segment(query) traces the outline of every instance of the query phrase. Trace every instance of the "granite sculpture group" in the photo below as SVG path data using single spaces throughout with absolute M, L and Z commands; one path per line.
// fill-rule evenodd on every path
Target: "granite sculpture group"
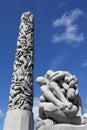
M 37 123 L 36 129 L 38 130 L 43 126 L 45 125 L 46 126 L 50 124 L 52 127 L 52 125 L 63 124 L 70 124 L 77 125 L 86 124 L 87 121 L 84 118 L 82 114 L 82 106 L 81 99 L 78 92 L 78 80 L 76 76 L 69 73 L 70 72 L 64 71 L 57 71 L 55 72 L 51 70 L 48 70 L 44 77 L 38 77 L 36 81 L 40 86 L 42 94 L 39 99 L 40 103 L 39 104 L 39 115 L 37 119 L 38 122 Z
M 40 103 L 39 104 L 39 114 L 37 120 L 36 130 L 87 130 L 87 120 L 83 117 L 82 112 L 82 105 L 80 96 L 78 90 L 78 80 L 76 76 L 69 73 L 70 72 L 64 71 L 56 71 L 48 70 L 45 75 L 46 76 L 38 77 L 36 81 L 40 86 L 42 94 L 39 99 Z M 19 35 L 17 43 L 17 48 L 15 57 L 14 68 L 12 79 L 12 83 L 10 91 L 9 101 L 8 105 L 8 109 L 4 123 L 4 129 L 2 130 L 32 130 L 34 129 L 33 116 L 32 110 L 33 104 L 33 81 L 34 51 L 34 43 L 33 45 L 34 39 L 33 37 L 34 33 L 34 20 L 33 15 L 29 12 L 25 12 L 21 17 L 21 22 L 19 30 Z

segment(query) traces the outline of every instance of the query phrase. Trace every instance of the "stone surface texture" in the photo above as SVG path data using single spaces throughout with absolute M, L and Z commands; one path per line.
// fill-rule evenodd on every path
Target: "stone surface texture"
M 8 108 L 9 110 L 16 109 L 28 110 L 32 110 L 33 102 L 33 51 L 34 47 L 33 42 L 34 42 L 33 35 L 34 26 L 33 21 L 33 16 L 30 12 L 26 12 L 22 15 L 21 19 L 21 23 L 19 29 L 19 35 L 17 43 L 17 48 L 15 57 L 14 68 L 12 80 L 12 83 L 10 93 Z
M 34 130 L 33 123 L 33 113 L 30 112 L 32 111 L 20 110 L 15 109 L 13 110 L 8 111 L 6 116 L 4 126 L 4 130 Z
M 33 52 L 34 54 L 34 20 L 33 16 L 30 12 L 26 12 L 22 14 L 21 19 L 21 23 L 19 29 L 19 35 L 17 43 L 17 48 L 15 56 L 14 69 L 12 77 L 12 83 L 10 91 L 9 101 L 8 106 L 8 111 L 6 115 L 6 117 L 4 123 L 4 129 L 2 130 L 32 130 L 34 129 L 34 125 L 32 109 L 33 105 L 33 70 L 34 64 L 33 62 L 34 56 Z
M 54 125 L 56 126 L 51 125 L 45 126 L 45 125 L 39 128 L 38 130 L 87 130 L 87 124 L 85 125 L 77 125 L 63 124 L 62 125 L 60 124 L 58 125 Z
M 43 126 L 49 126 L 49 130 L 50 129 L 50 125 L 54 127 L 55 130 L 55 125 L 63 123 L 68 124 L 79 125 L 86 124 L 87 121 L 86 120 L 83 116 L 82 113 L 82 106 L 81 99 L 79 95 L 78 88 L 78 80 L 76 76 L 69 73 L 70 72 L 64 71 L 56 71 L 48 70 L 45 75 L 46 76 L 38 77 L 36 81 L 40 86 L 42 94 L 39 99 L 40 103 L 39 104 L 39 115 L 37 119 L 37 122 L 36 129 L 40 130 L 39 129 Z

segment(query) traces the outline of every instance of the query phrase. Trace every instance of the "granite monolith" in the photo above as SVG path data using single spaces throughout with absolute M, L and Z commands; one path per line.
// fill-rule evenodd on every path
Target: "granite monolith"
M 21 17 L 21 21 L 19 29 L 19 34 L 17 42 L 17 48 L 15 56 L 14 68 L 12 78 L 12 82 L 10 92 L 8 107 L 8 109 L 4 123 L 4 129 L 2 130 L 32 130 L 34 129 L 33 116 L 32 110 L 33 104 L 33 69 L 34 65 L 33 61 L 34 57 L 34 19 L 32 13 L 28 11 L 29 12 L 24 12 Z

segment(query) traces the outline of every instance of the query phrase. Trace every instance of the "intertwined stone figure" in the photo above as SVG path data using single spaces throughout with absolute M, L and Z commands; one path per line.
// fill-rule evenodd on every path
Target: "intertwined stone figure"
M 41 97 L 39 99 L 40 103 L 39 104 L 39 116 L 37 120 L 38 120 L 37 125 L 37 129 L 41 126 L 45 124 L 52 124 L 67 123 L 74 124 L 79 125 L 77 124 L 82 124 L 86 123 L 86 120 L 83 118 L 82 113 L 82 108 L 81 99 L 78 92 L 78 80 L 76 76 L 69 73 L 70 72 L 64 71 L 57 71 L 55 72 L 51 70 L 48 70 L 44 77 L 39 77 L 37 78 L 37 82 L 40 86 L 42 93 Z

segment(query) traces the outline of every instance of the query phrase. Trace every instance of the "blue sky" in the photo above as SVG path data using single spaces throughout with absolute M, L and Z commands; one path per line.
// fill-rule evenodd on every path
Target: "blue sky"
M 86 0 L 82 1 L 82 0 L 77 1 L 73 0 L 40 0 L 35 1 L 35 0 L 30 1 L 28 0 L 23 1 L 19 0 L 12 1 L 12 0 L 7 1 L 5 0 L 1 0 L 0 3 L 0 130 L 2 130 L 3 126 L 3 123 L 4 119 L 7 109 L 8 100 L 11 83 L 13 68 L 13 64 L 15 57 L 16 46 L 19 28 L 21 14 L 26 11 L 30 10 L 33 13 L 35 21 L 35 40 L 34 44 L 35 48 L 34 47 L 35 53 L 35 58 L 34 62 L 35 66 L 34 71 L 34 96 L 35 98 L 34 109 L 37 113 L 37 106 L 38 98 L 41 94 L 39 86 L 37 85 L 35 80 L 38 76 L 42 75 L 43 76 L 49 68 L 55 71 L 58 70 L 66 70 L 77 76 L 79 81 L 79 92 L 82 98 L 82 102 L 84 110 L 84 112 L 87 112 L 85 102 L 87 95 L 87 41 L 87 2 Z

